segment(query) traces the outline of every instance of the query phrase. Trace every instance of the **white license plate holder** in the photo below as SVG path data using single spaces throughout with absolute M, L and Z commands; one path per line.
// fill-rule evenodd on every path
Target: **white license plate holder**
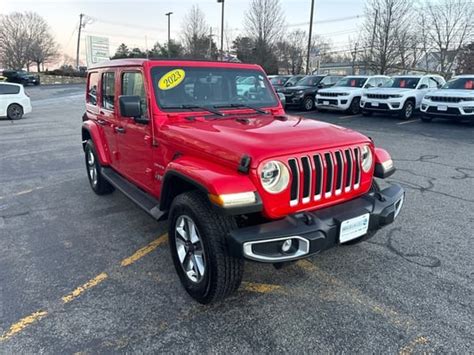
M 447 111 L 448 109 L 449 108 L 445 105 L 442 105 L 437 107 L 438 111 Z
M 373 102 L 370 104 L 374 107 L 378 107 L 379 105 L 379 103 L 377 102 Z
M 323 105 L 328 106 L 329 106 L 329 101 L 323 101 Z
M 340 225 L 339 242 L 342 244 L 367 234 L 369 225 L 370 214 L 366 212 L 366 214 L 346 220 L 342 221 Z

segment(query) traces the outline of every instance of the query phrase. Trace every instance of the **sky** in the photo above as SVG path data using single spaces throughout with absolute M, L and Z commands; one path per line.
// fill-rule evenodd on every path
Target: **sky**
M 205 13 L 207 22 L 212 29 L 213 33 L 220 34 L 221 12 L 221 5 L 215 0 L 110 0 L 0 0 L 0 14 L 7 14 L 14 11 L 34 11 L 43 17 L 48 23 L 63 53 L 75 58 L 79 18 L 80 13 L 87 15 L 87 22 L 83 34 L 109 37 L 111 56 L 120 43 L 124 42 L 130 47 L 151 48 L 156 41 L 162 43 L 167 41 L 167 12 L 173 12 L 171 19 L 171 38 L 180 39 L 181 25 L 182 19 L 194 3 Z M 357 27 L 363 20 L 364 0 L 315 0 L 315 14 L 313 32 L 331 40 L 334 50 L 347 49 L 350 37 L 357 38 Z M 294 29 L 308 30 L 311 0 L 280 0 L 286 19 L 288 32 Z M 251 0 L 225 0 L 225 28 L 229 33 L 230 38 L 235 37 L 243 32 L 243 18 Z M 81 43 L 81 60 L 85 59 L 85 43 L 83 35 Z

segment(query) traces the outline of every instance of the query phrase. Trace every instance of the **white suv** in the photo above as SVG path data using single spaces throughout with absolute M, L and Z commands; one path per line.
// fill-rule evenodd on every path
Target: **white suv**
M 474 122 L 474 75 L 461 75 L 453 78 L 446 83 L 440 90 L 432 91 L 423 98 L 421 106 L 422 120 L 426 122 L 430 122 L 435 117 L 447 118 L 461 120 L 468 119 Z
M 416 110 L 420 108 L 423 97 L 429 92 L 440 88 L 445 82 L 444 78 L 438 75 L 404 75 L 402 76 L 395 76 L 382 87 L 378 88 L 368 89 L 363 95 L 360 103 L 363 115 L 370 115 L 374 112 L 397 113 L 401 119 L 410 119 Z
M 319 111 L 328 110 L 347 111 L 352 114 L 358 114 L 360 111 L 360 102 L 362 95 L 367 88 L 379 87 L 385 84 L 390 78 L 386 76 L 347 76 L 338 81 L 333 87 L 319 90 L 316 96 L 316 106 Z
M 30 99 L 25 93 L 23 86 L 24 85 L 12 83 L 5 83 L 1 82 L 0 85 L 0 117 L 7 117 L 12 120 L 18 119 L 22 118 L 24 114 L 30 113 L 32 110 Z

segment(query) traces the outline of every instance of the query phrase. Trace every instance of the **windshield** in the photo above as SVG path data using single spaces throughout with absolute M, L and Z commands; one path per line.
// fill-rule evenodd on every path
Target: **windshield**
M 183 106 L 201 106 L 208 107 L 229 105 L 233 104 L 250 105 L 256 107 L 272 107 L 278 105 L 277 99 L 265 78 L 264 73 L 258 70 L 247 69 L 197 67 L 154 67 L 151 71 L 157 104 L 163 109 L 190 109 Z
M 295 86 L 312 86 L 316 85 L 321 81 L 323 77 L 321 76 L 307 76 L 297 82 Z
M 387 81 L 383 87 L 394 88 L 399 88 L 414 89 L 417 87 L 418 83 L 420 80 L 420 78 L 406 77 L 395 77 Z
M 274 77 L 270 79 L 270 82 L 274 85 L 283 85 L 288 81 L 289 77 Z
M 474 77 L 468 78 L 463 78 L 465 77 L 461 78 L 454 78 L 448 81 L 442 88 L 443 89 L 453 89 L 470 90 L 474 90 Z
M 361 88 L 367 80 L 367 78 L 365 77 L 345 77 L 338 81 L 335 86 L 338 87 L 352 87 Z

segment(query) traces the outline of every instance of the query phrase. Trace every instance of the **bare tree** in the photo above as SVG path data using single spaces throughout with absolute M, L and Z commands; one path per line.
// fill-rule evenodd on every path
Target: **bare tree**
M 285 19 L 280 4 L 280 0 L 251 0 L 249 7 L 245 14 L 244 25 L 247 37 L 252 39 L 255 43 L 255 59 L 257 63 L 263 66 L 268 73 L 278 73 L 278 61 L 273 51 L 276 42 L 280 40 L 284 31 Z
M 427 25 L 429 30 L 427 34 L 434 48 L 437 52 L 436 54 L 439 58 L 439 66 L 438 70 L 442 73 L 447 74 L 452 71 L 455 60 L 461 49 L 467 42 L 472 40 L 474 28 L 472 20 L 474 17 L 474 7 L 472 1 L 460 0 L 445 0 L 436 3 L 426 2 Z
M 366 18 L 363 29 L 365 47 L 370 48 L 368 52 L 368 58 L 364 59 L 369 62 L 372 70 L 384 74 L 396 67 L 400 61 L 400 44 L 409 29 L 409 15 L 412 10 L 412 1 L 408 0 L 369 0 L 366 6 L 365 12 Z
M 217 57 L 217 48 L 209 32 L 210 28 L 206 21 L 204 12 L 200 9 L 198 5 L 193 5 L 184 18 L 182 28 L 184 46 L 189 57 L 197 59 L 200 58 Z
M 37 64 L 39 72 L 41 64 L 53 59 L 57 56 L 57 46 L 50 32 L 49 26 L 44 19 L 37 14 L 32 12 L 19 13 L 19 11 L 0 17 L 0 56 L 5 66 L 14 69 L 22 69 L 29 66 L 33 61 Z

